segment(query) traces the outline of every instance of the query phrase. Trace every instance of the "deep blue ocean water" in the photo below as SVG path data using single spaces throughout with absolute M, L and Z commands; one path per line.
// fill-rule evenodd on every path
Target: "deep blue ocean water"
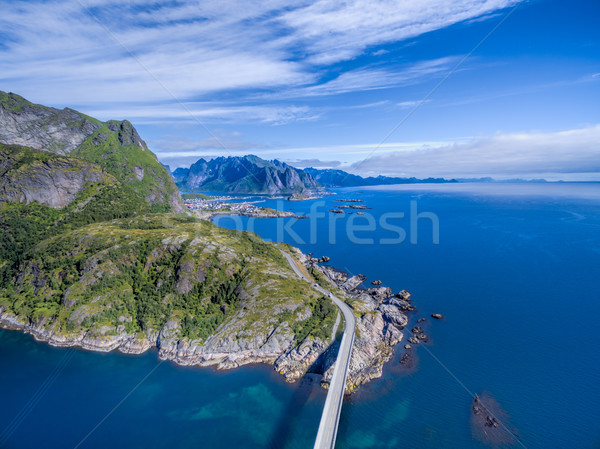
M 489 392 L 508 414 L 509 425 L 526 448 L 600 448 L 600 184 L 460 184 L 341 189 L 324 199 L 301 202 L 268 200 L 263 204 L 314 216 L 307 220 L 234 218 L 220 217 L 216 223 L 231 228 L 252 229 L 264 238 L 286 241 L 316 255 L 330 255 L 332 265 L 354 274 L 362 273 L 395 289 L 410 289 L 421 316 L 436 312 L 444 314 L 445 320 L 423 323 L 432 340 L 427 350 L 418 347 L 416 369 L 407 371 L 398 362 L 401 350 L 384 369 L 384 377 L 363 386 L 344 403 L 337 448 L 487 448 L 472 437 L 469 421 L 472 393 Z M 308 380 L 287 386 L 269 366 L 252 366 L 222 373 L 209 368 L 178 367 L 168 362 L 159 364 L 154 351 L 137 357 L 52 348 L 17 332 L 0 331 L 1 387 L 0 432 L 8 437 L 7 448 L 74 448 L 92 431 L 79 447 L 310 448 L 315 437 L 325 392 Z M 369 207 L 364 216 L 329 214 L 328 209 L 341 205 L 334 198 L 360 198 Z M 416 213 L 433 213 L 439 222 L 439 244 L 434 244 L 432 219 L 422 216 L 411 233 L 411 204 Z M 402 232 L 389 226 L 401 227 L 407 235 L 404 241 L 382 244 L 381 239 L 400 239 Z M 128 393 L 150 373 L 128 397 Z

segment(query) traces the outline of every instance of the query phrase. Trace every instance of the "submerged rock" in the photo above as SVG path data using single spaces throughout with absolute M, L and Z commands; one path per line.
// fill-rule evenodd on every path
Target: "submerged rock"
M 480 395 L 475 396 L 471 406 L 471 430 L 474 438 L 493 447 L 503 447 L 513 444 L 517 442 L 515 436 L 516 430 L 511 429 L 507 413 L 502 409 L 495 399 L 491 397 L 488 393 L 485 392 Z
M 424 333 L 420 332 L 417 336 L 418 339 L 425 343 L 429 341 L 429 337 Z

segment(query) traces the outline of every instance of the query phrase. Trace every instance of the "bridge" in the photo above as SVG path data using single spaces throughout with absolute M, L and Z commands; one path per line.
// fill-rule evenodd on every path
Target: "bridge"
M 315 284 L 314 288 L 326 296 L 332 299 L 335 304 L 343 314 L 345 321 L 345 327 L 325 403 L 316 439 L 314 449 L 334 449 L 336 438 L 348 371 L 351 357 L 352 347 L 355 335 L 356 318 L 348 305 L 330 292 Z M 308 282 L 311 282 L 300 270 L 296 263 L 288 253 L 281 251 L 284 256 L 293 270 L 299 277 Z

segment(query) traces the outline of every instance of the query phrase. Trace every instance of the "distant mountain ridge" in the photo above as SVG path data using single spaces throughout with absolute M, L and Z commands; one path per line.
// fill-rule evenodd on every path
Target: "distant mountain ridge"
M 358 175 L 348 173 L 342 170 L 336 169 L 326 169 L 306 168 L 305 171 L 311 174 L 315 180 L 324 186 L 331 187 L 348 187 L 361 186 L 380 185 L 401 184 L 424 183 L 438 183 L 457 182 L 455 179 L 449 180 L 442 178 L 432 178 L 420 179 L 412 177 L 408 178 L 381 176 L 364 178 Z
M 253 155 L 248 155 L 241 157 L 220 157 L 208 160 L 200 159 L 191 165 L 189 169 L 179 168 L 173 172 L 173 178 L 180 189 L 184 191 L 204 191 L 242 193 L 266 193 L 270 194 L 283 193 L 294 193 L 313 190 L 321 187 L 311 174 L 304 170 L 298 169 L 277 160 L 267 161 Z
M 245 193 L 295 193 L 313 190 L 323 187 L 347 187 L 396 184 L 431 183 L 439 183 L 458 182 L 454 179 L 436 178 L 419 179 L 414 177 L 408 178 L 382 176 L 372 177 L 363 177 L 337 169 L 296 168 L 286 163 L 276 160 L 268 161 L 254 155 L 248 155 L 240 157 L 220 157 L 208 160 L 202 158 L 187 168 L 177 168 L 171 173 L 180 190 L 191 192 L 207 191 L 218 192 Z

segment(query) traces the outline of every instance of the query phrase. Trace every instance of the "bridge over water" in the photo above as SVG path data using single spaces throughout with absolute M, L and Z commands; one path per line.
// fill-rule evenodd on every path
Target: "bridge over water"
M 319 286 L 315 285 L 316 289 L 326 296 L 330 297 L 343 314 L 345 321 L 345 327 L 325 403 L 316 439 L 314 449 L 334 449 L 338 426 L 342 407 L 346 381 L 351 357 L 352 347 L 355 335 L 356 319 L 351 309 L 345 302 L 338 298 L 330 292 Z M 300 270 L 291 256 L 287 253 L 283 251 L 282 252 L 291 267 L 298 276 L 308 282 L 311 282 Z

